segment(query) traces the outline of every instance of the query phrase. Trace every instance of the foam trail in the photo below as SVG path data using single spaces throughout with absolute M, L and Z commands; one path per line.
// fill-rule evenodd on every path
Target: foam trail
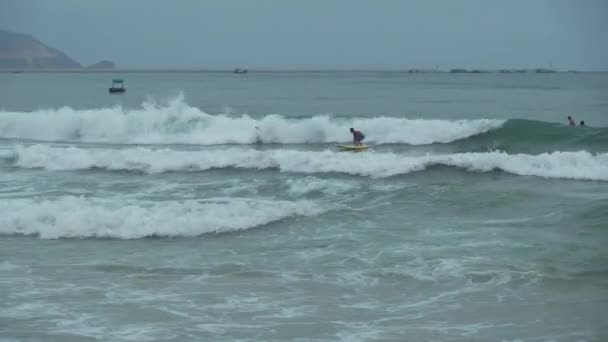
M 211 115 L 187 104 L 181 94 L 164 106 L 160 106 L 150 101 L 144 102 L 140 109 L 125 109 L 119 106 L 108 108 L 77 110 L 68 107 L 35 111 L 30 113 L 0 111 L 0 138 L 45 141 L 62 141 L 136 144 L 193 144 L 206 145 L 229 144 L 252 144 L 259 140 L 265 143 L 298 144 L 309 143 L 334 143 L 351 141 L 349 127 L 357 127 L 364 131 L 368 141 L 376 144 L 405 143 L 414 145 L 449 142 L 485 132 L 502 126 L 505 121 L 484 119 L 451 121 L 395 118 L 387 117 L 361 118 L 333 118 L 326 116 L 292 119 L 275 114 L 265 116 L 257 120 L 247 115 L 235 116 L 223 114 Z
M 323 211 L 312 202 L 304 201 L 299 202 L 251 200 L 234 198 L 199 201 L 131 203 L 113 200 L 91 199 L 80 197 L 63 197 L 55 200 L 9 199 L 0 200 L 0 234 L 36 235 L 46 239 L 63 238 L 86 238 L 95 237 L 129 239 L 157 236 L 177 237 L 182 236 L 197 236 L 202 234 L 227 232 L 249 229 L 294 216 L 310 216 L 319 214 Z
M 391 153 L 344 153 L 327 150 L 319 152 L 286 150 L 282 149 L 261 151 L 250 149 L 233 148 L 221 150 L 199 151 L 180 151 L 165 149 L 158 150 L 140 147 L 116 150 L 112 149 L 86 149 L 74 147 L 62 148 L 35 145 L 27 147 L 17 146 L 12 157 L 16 166 L 24 168 L 41 168 L 49 170 L 84 170 L 94 168 L 110 170 L 132 170 L 150 173 L 199 171 L 220 168 L 263 169 L 276 169 L 287 172 L 313 173 L 324 173 L 333 172 L 376 177 L 385 177 L 423 170 L 430 166 L 439 165 L 459 167 L 467 170 L 485 172 L 498 169 L 517 175 L 608 181 L 608 153 L 594 154 L 585 151 L 573 152 L 553 152 L 536 155 L 522 154 L 509 154 L 501 152 L 441 154 L 430 154 L 415 156 L 407 156 Z
M 290 179 L 286 182 L 289 186 L 288 194 L 289 193 L 294 196 L 302 196 L 310 193 L 319 191 L 329 195 L 335 195 L 356 189 L 355 185 L 341 181 L 335 181 L 313 177 L 312 175 L 301 179 L 300 178 Z

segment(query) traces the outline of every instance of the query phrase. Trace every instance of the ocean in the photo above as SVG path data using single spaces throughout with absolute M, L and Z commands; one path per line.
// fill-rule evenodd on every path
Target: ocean
M 117 73 L 0 73 L 0 341 L 604 341 L 608 340 L 608 73 L 506 74 L 412 74 L 397 72 L 252 72 L 240 75 L 219 72 Z M 335 145 L 351 142 L 350 126 L 362 131 L 370 148 L 364 152 L 342 152 Z M 125 79 L 125 95 L 107 94 L 113 77 Z M 567 115 L 587 126 L 568 127 Z

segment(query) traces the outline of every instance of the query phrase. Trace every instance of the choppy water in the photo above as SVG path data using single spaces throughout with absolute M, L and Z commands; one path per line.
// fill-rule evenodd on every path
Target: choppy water
M 186 73 L 182 74 L 0 74 L 0 340 L 14 341 L 193 341 L 603 341 L 608 339 L 608 250 L 608 74 L 470 75 L 382 73 L 251 73 L 246 75 Z M 349 127 L 361 128 L 371 149 L 362 153 L 340 152 L 335 146 L 350 140 Z M 128 90 L 124 96 L 109 96 L 106 88 L 115 77 L 124 77 Z M 588 127 L 566 127 L 566 115 L 585 120 Z

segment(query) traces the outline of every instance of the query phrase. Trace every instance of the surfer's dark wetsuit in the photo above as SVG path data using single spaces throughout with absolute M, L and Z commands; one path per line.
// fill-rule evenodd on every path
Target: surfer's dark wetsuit
M 353 140 L 355 145 L 362 145 L 361 141 L 365 138 L 365 137 L 362 132 L 353 128 L 350 128 L 350 131 L 353 135 Z

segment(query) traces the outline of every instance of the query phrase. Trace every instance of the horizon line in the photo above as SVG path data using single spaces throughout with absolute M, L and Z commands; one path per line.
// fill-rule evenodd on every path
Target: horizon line
M 30 69 L 8 68 L 0 68 L 0 73 L 114 73 L 118 72 L 133 73 L 143 73 L 147 72 L 152 73 L 187 72 L 202 73 L 235 73 L 235 70 L 245 70 L 247 73 L 236 73 L 242 75 L 250 72 L 254 73 L 267 72 L 384 72 L 407 73 L 459 73 L 472 74 L 495 73 L 599 73 L 608 72 L 608 70 L 584 70 L 572 69 L 562 70 L 547 68 L 506 68 L 488 69 L 466 68 L 435 69 L 413 68 L 346 68 L 342 69 L 338 68 L 278 68 L 274 69 L 270 68 L 234 68 L 230 69 L 220 68 L 123 68 L 101 69 L 91 69 L 85 67 L 81 68 L 47 68 Z

